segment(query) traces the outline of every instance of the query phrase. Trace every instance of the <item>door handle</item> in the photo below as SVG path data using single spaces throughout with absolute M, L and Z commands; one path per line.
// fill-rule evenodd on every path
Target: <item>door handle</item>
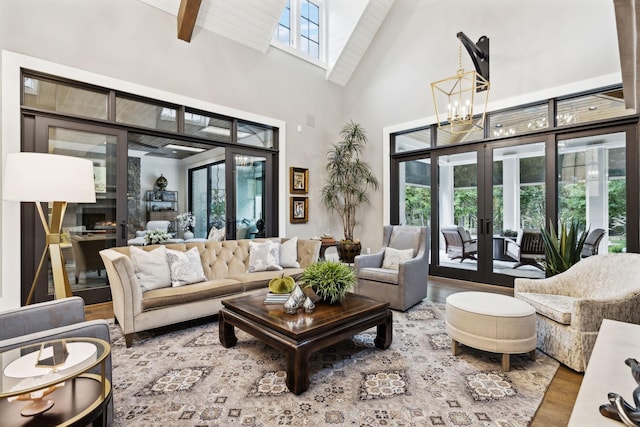
M 121 221 L 119 225 L 120 225 L 121 229 L 121 236 L 123 240 L 126 240 L 127 238 L 127 227 L 128 225 L 126 221 Z
M 490 220 L 486 220 L 485 225 L 486 223 L 486 234 L 489 235 L 491 231 L 491 222 Z

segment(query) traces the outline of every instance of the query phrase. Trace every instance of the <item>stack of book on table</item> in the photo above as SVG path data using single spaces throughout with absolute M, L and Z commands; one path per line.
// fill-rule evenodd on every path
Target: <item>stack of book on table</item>
M 290 295 L 290 293 L 278 293 L 268 292 L 265 299 L 264 303 L 267 304 L 283 304 L 286 302 Z

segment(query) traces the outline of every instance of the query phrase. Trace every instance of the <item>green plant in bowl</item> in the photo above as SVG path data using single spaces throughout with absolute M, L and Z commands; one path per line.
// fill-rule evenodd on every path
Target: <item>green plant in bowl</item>
M 346 264 L 340 262 L 330 261 L 322 261 L 309 265 L 303 272 L 298 280 L 303 283 L 305 288 L 309 287 L 323 300 L 329 303 L 333 303 L 342 301 L 348 292 L 353 289 L 356 283 L 356 277 L 354 271 Z

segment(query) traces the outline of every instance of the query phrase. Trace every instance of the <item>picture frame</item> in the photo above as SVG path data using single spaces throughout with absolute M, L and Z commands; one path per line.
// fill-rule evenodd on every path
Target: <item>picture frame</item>
M 294 194 L 304 194 L 308 193 L 308 177 L 309 173 L 308 169 L 304 168 L 290 167 L 290 192 Z
M 308 197 L 290 197 L 290 223 L 304 223 L 308 222 Z

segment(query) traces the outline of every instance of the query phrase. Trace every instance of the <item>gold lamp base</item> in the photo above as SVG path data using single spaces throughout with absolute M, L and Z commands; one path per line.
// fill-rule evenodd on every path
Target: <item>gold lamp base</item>
M 61 240 L 60 233 L 61 233 L 62 223 L 68 202 L 53 202 L 50 223 L 48 223 L 40 202 L 36 202 L 37 209 L 46 234 L 46 244 L 44 249 L 27 299 L 26 304 L 30 304 L 33 298 L 37 281 L 44 264 L 47 253 L 49 253 L 54 285 L 54 295 L 55 299 L 60 299 L 72 296 L 71 288 L 60 244 Z

